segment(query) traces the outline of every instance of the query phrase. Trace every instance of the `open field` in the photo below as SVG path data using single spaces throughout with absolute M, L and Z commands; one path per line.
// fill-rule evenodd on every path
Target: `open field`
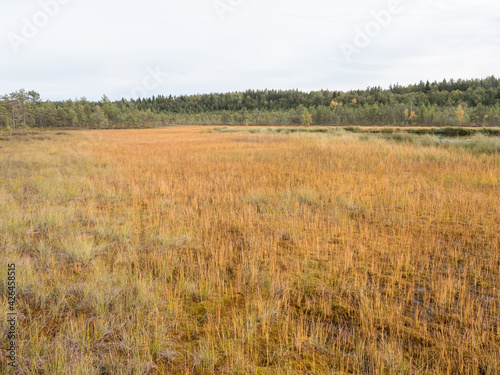
M 500 374 L 500 161 L 499 138 L 477 135 L 468 143 L 443 145 L 427 135 L 404 139 L 344 132 L 308 133 L 247 132 L 243 127 L 237 133 L 212 132 L 213 128 L 183 127 L 152 130 L 46 131 L 36 134 L 0 135 L 0 369 L 7 374 L 7 264 L 16 264 L 18 328 L 17 374 L 360 374 Z

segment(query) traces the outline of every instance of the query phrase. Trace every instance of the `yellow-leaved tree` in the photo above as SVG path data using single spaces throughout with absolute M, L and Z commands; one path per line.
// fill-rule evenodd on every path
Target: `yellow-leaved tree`
M 332 100 L 330 104 L 330 106 L 334 111 L 336 119 L 336 129 L 338 130 L 340 119 L 340 117 L 338 113 L 338 108 L 342 106 L 344 104 L 341 102 L 337 102 L 334 100 Z
M 312 124 L 312 116 L 307 109 L 308 108 L 304 108 L 302 118 L 302 123 L 303 125 L 308 127 L 309 126 Z
M 460 125 L 462 125 L 463 122 L 465 117 L 465 112 L 463 106 L 460 104 L 457 109 L 456 112 L 457 117 Z
M 411 124 L 414 123 L 412 122 L 418 118 L 418 115 L 416 115 L 415 111 L 411 111 L 411 114 L 410 111 L 407 109 L 406 108 L 404 112 L 405 120 Z

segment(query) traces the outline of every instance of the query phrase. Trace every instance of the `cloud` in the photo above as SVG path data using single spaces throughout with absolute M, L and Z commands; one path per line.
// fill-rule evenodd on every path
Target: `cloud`
M 469 78 L 495 74 L 500 56 L 500 37 L 497 25 L 500 6 L 496 1 L 480 0 L 473 3 L 463 0 L 424 0 L 404 3 L 402 9 L 351 61 L 347 61 L 339 47 L 340 43 L 352 43 L 358 29 L 362 29 L 374 19 L 373 13 L 386 10 L 390 0 L 348 2 L 320 0 L 306 2 L 243 0 L 220 20 L 211 0 L 194 0 L 185 2 L 114 0 L 103 2 L 95 0 L 70 0 L 60 10 L 18 53 L 14 52 L 7 37 L 9 33 L 21 33 L 24 18 L 30 20 L 41 8 L 37 2 L 11 1 L 2 2 L 0 16 L 0 49 L 3 53 L 0 62 L 0 83 L 4 93 L 22 88 L 38 90 L 45 99 L 65 99 L 83 96 L 98 100 L 104 93 L 114 100 L 129 92 L 143 80 L 148 67 L 159 66 L 171 75 L 150 93 L 172 95 L 270 88 L 294 88 L 309 90 L 326 88 L 345 90 L 377 85 L 386 86 L 392 83 L 410 83 L 422 79 Z

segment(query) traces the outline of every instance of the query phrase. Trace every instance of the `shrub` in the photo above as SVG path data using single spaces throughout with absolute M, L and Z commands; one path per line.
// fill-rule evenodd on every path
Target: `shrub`
M 459 144 L 459 145 L 468 149 L 475 153 L 480 153 L 489 154 L 500 153 L 500 138 L 496 137 L 488 137 L 480 134 L 475 136 L 468 142 L 463 142 Z
M 403 143 L 408 143 L 412 144 L 417 142 L 415 142 L 417 136 L 411 134 L 405 133 L 392 133 L 394 134 L 389 134 L 383 135 L 384 140 L 385 139 L 392 140 L 396 142 Z
M 436 137 L 428 134 L 427 134 L 420 137 L 418 138 L 418 142 L 420 145 L 429 147 L 432 146 L 436 146 L 440 145 L 439 138 Z
M 434 133 L 440 135 L 454 137 L 466 136 L 470 136 L 476 134 L 478 131 L 474 129 L 463 128 L 453 127 L 445 127 L 447 128 L 443 128 L 435 129 Z
M 346 131 L 356 133 L 361 133 L 364 131 L 360 128 L 362 127 L 357 126 L 353 127 L 355 126 L 350 126 L 342 128 Z
M 492 136 L 500 136 L 500 129 L 483 128 L 481 131 L 482 134 Z

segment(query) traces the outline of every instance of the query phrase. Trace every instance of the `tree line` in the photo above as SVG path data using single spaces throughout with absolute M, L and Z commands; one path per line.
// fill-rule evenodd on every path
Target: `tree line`
M 351 125 L 463 125 L 500 126 L 500 80 L 492 76 L 484 79 L 453 80 L 438 82 L 421 82 L 408 86 L 392 85 L 386 90 L 379 87 L 370 87 L 365 90 L 354 90 L 346 92 L 323 90 L 306 93 L 298 90 L 248 90 L 243 92 L 174 96 L 156 96 L 134 100 L 111 101 L 104 95 L 100 101 L 89 101 L 84 98 L 62 101 L 42 101 L 39 93 L 22 89 L 0 97 L 0 127 L 15 129 L 26 127 L 124 128 L 165 126 L 179 124 L 210 125 L 280 125 L 291 124 L 318 125 L 322 124 Z

